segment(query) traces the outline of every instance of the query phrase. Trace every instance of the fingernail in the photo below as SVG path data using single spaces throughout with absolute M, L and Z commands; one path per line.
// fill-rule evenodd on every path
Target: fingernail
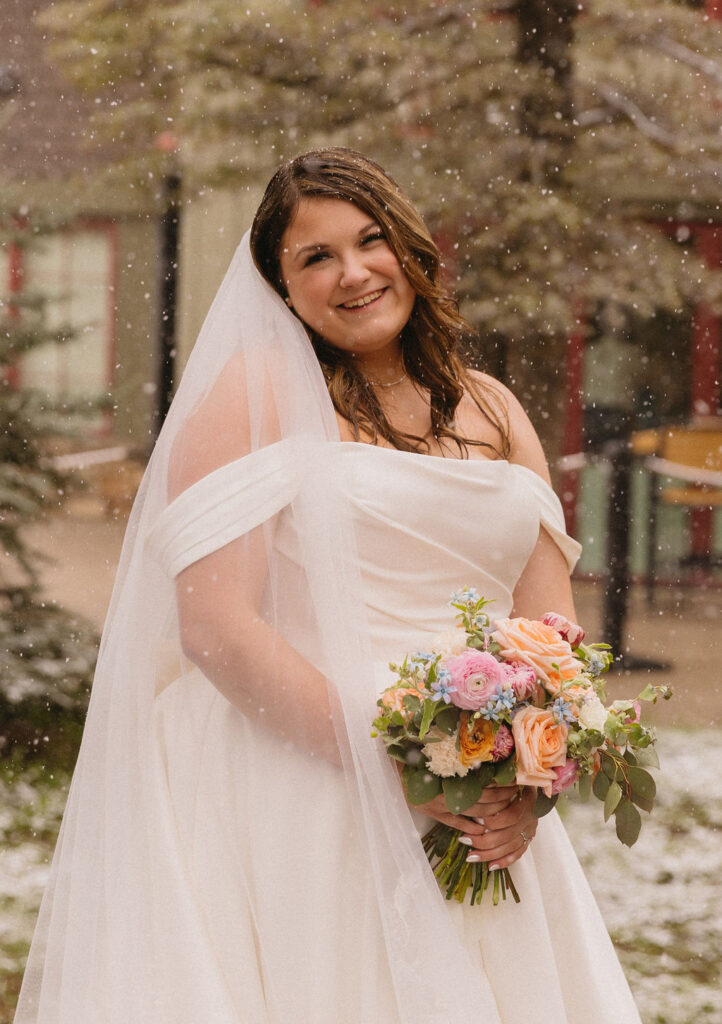
M 479 817 L 478 818 L 474 818 L 473 820 L 480 825 L 484 826 L 485 825 L 485 821 L 483 818 Z
M 471 846 L 473 842 L 472 838 L 465 836 L 459 837 L 459 843 L 464 845 Z
M 480 854 L 475 853 L 468 855 L 466 859 L 467 863 L 477 863 L 482 862 L 483 858 Z
M 489 865 L 489 869 L 492 870 L 496 870 L 500 869 L 500 864 L 496 863 Z M 469 859 L 468 857 L 467 860 Z

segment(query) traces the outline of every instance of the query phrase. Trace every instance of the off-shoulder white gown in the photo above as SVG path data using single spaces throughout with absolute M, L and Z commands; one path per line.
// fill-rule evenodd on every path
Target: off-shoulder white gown
M 340 771 L 250 724 L 196 669 L 170 685 L 157 699 L 157 726 L 163 743 L 169 793 L 184 854 L 187 882 L 202 912 L 207 934 L 241 1024 L 395 1024 L 398 1018 L 370 873 L 355 834 L 356 826 Z M 329 443 L 326 456 L 334 461 L 333 478 L 352 504 L 379 691 L 388 679 L 388 661 L 421 647 L 453 623 L 448 596 L 464 584 L 495 600 L 491 614 L 502 618 L 512 610 L 512 591 L 543 527 L 573 565 L 580 547 L 565 534 L 559 501 L 545 482 L 531 470 L 503 461 L 445 459 L 354 443 Z M 476 1007 L 474 990 L 468 993 L 468 1021 L 480 1024 L 633 1024 L 640 1021 L 596 904 L 555 811 L 542 820 L 529 850 L 512 870 L 522 903 L 448 908 L 478 965 L 480 984 L 492 989 L 496 1013 Z M 289 470 L 282 443 L 254 455 L 220 481 L 219 503 L 253 506 L 254 525 L 281 507 Z M 204 541 L 190 527 L 174 528 L 172 511 L 159 546 L 170 572 L 191 560 L 187 552 Z M 275 544 L 288 566 L 289 588 L 293 585 L 296 541 L 280 511 Z M 419 964 L 419 985 L 428 971 L 443 971 L 445 951 L 430 949 L 428 963 Z M 301 622 L 288 621 L 288 638 L 310 659 Z M 267 810 L 261 821 L 247 811 L 261 797 Z

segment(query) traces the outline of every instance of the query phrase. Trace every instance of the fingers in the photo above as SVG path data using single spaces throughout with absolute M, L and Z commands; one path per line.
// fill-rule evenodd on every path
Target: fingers
M 527 791 L 518 798 L 496 813 L 484 816 L 484 822 L 487 828 L 493 829 L 509 827 L 525 819 L 533 817 L 533 804 L 535 797 L 531 791 Z
M 525 853 L 534 836 L 535 826 L 530 826 L 528 830 L 515 828 L 488 832 L 483 837 L 462 837 L 461 841 L 465 838 L 471 838 L 471 844 L 465 843 L 470 848 L 466 859 L 473 863 L 483 861 L 489 863 L 492 868 L 505 867 L 517 860 Z

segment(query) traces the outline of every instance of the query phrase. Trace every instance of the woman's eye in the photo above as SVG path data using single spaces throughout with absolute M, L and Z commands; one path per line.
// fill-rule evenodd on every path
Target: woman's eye
M 319 262 L 327 258 L 327 253 L 322 251 L 311 254 L 306 260 L 304 266 L 308 266 L 314 263 Z
M 365 245 L 371 242 L 380 241 L 385 241 L 385 236 L 380 231 L 364 237 L 362 244 Z

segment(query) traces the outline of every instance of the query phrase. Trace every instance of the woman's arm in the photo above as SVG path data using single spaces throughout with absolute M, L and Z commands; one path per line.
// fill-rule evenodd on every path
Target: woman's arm
M 247 717 L 315 755 L 338 764 L 340 760 L 331 714 L 327 679 L 310 662 L 299 654 L 259 613 L 268 578 L 268 557 L 276 521 L 271 520 L 188 566 L 175 578 L 180 636 L 184 653 L 222 694 Z M 224 369 L 209 394 L 182 427 L 171 455 L 168 487 L 171 500 L 211 472 L 246 455 L 251 449 L 251 427 L 245 404 L 248 386 L 242 363 L 232 360 Z M 265 413 L 259 432 L 268 444 L 280 438 L 271 384 L 267 378 L 263 406 Z

